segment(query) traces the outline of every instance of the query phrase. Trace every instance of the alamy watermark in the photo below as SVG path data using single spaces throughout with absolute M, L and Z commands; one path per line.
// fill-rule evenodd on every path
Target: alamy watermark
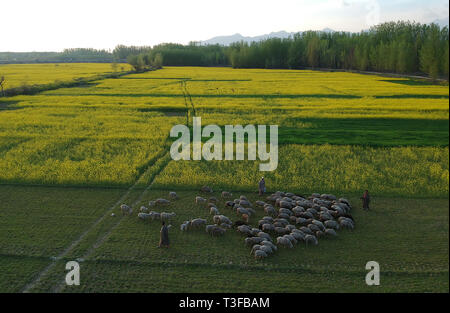
M 374 261 L 370 261 L 366 263 L 366 270 L 370 270 L 366 275 L 365 280 L 367 285 L 372 286 L 372 285 L 376 285 L 376 286 L 380 285 L 380 266 L 378 262 Z
M 67 285 L 76 285 L 76 286 L 80 285 L 80 266 L 78 262 L 74 261 L 70 261 L 66 263 L 66 270 L 70 270 L 66 275 L 65 280 Z
M 274 171 L 278 165 L 278 125 L 269 125 L 269 144 L 266 143 L 267 137 L 267 125 L 247 125 L 244 127 L 241 125 L 225 125 L 225 143 L 222 142 L 222 129 L 217 125 L 207 125 L 202 130 L 201 121 L 201 117 L 193 117 L 192 148 L 192 160 L 223 160 L 223 146 L 225 147 L 224 160 L 245 160 L 245 135 L 248 139 L 247 144 L 247 160 L 254 160 L 258 157 L 260 161 L 267 161 L 268 162 L 259 164 L 260 171 Z M 170 132 L 170 137 L 180 137 L 172 143 L 170 154 L 173 160 L 191 160 L 191 133 L 189 128 L 184 125 L 174 125 Z M 202 138 L 210 138 L 206 142 L 202 144 Z M 236 137 L 236 145 L 234 145 L 234 137 Z

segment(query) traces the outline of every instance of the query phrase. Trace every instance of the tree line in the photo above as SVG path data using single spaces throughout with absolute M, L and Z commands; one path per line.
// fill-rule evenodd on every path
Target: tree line
M 115 58 L 122 59 L 137 56 L 143 59 L 144 65 L 146 58 L 151 61 L 157 54 L 163 65 L 172 66 L 231 66 L 235 68 L 299 69 L 306 68 L 323 68 L 347 70 L 386 72 L 404 74 L 424 74 L 434 78 L 442 77 L 448 79 L 449 65 L 449 31 L 447 26 L 442 28 L 435 24 L 424 24 L 400 21 L 380 24 L 360 33 L 310 31 L 298 33 L 288 39 L 272 38 L 257 42 L 248 43 L 244 42 L 236 42 L 227 47 L 218 45 L 200 45 L 196 43 L 191 43 L 187 45 L 173 44 L 162 44 L 152 47 L 129 47 L 121 45 L 116 47 L 113 52 Z

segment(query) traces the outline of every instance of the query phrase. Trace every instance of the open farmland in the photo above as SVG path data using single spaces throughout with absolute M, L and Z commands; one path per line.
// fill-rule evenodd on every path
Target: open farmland
M 0 75 L 3 75 L 6 79 L 4 87 L 6 89 L 18 87 L 25 85 L 42 85 L 59 82 L 66 82 L 81 78 L 87 78 L 103 74 L 112 72 L 111 64 L 107 63 L 51 63 L 47 64 L 0 64 Z M 117 69 L 119 71 L 129 71 L 131 67 L 127 64 L 120 64 Z
M 161 70 L 96 81 L 82 87 L 62 88 L 33 95 L 0 98 L 0 243 L 0 291 L 101 291 L 184 292 L 188 291 L 291 292 L 324 291 L 448 291 L 448 224 L 449 152 L 448 147 L 449 87 L 418 81 L 369 75 L 309 71 L 171 67 Z M 268 191 L 285 190 L 305 195 L 313 192 L 332 193 L 350 198 L 357 227 L 353 232 L 341 231 L 335 240 L 321 240 L 317 247 L 298 246 L 291 250 L 282 250 L 263 261 L 255 261 L 239 234 L 230 230 L 223 237 L 212 238 L 203 231 L 180 233 L 179 226 L 183 221 L 197 217 L 212 219 L 207 209 L 193 203 L 202 185 L 212 186 L 218 198 L 221 190 L 230 190 L 235 195 L 246 194 L 252 202 L 260 198 L 255 193 L 259 177 L 258 161 L 172 161 L 168 152 L 172 139 L 168 136 L 172 125 L 190 123 L 194 114 L 201 116 L 203 125 L 279 124 L 279 162 L 277 170 L 265 173 Z M 167 198 L 170 190 L 176 190 L 181 198 L 162 210 L 177 212 L 171 232 L 172 247 L 168 250 L 157 249 L 160 223 L 139 220 L 136 216 L 139 207 L 159 197 Z M 81 258 L 81 286 L 72 288 L 63 285 L 65 261 Z M 365 285 L 365 262 L 377 260 L 382 267 L 381 286 L 373 288 Z M 360 210 L 359 196 L 366 187 L 373 197 L 373 212 Z M 136 209 L 131 217 L 122 217 L 118 208 L 124 202 Z M 233 220 L 238 217 L 221 202 L 218 209 Z M 260 208 L 250 222 L 254 225 L 264 214 Z M 89 71 L 102 71 L 93 64 Z

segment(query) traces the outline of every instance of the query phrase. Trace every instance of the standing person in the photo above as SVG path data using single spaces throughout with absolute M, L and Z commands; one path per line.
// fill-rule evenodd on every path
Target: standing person
M 259 195 L 263 195 L 261 194 L 265 193 L 266 190 L 264 177 L 263 176 L 259 182 Z
M 165 224 L 164 220 L 162 223 L 162 226 L 160 232 L 160 238 L 159 247 L 165 246 L 165 247 L 169 248 L 169 243 L 170 243 L 169 239 L 168 228 Z
M 369 210 L 370 196 L 368 190 L 365 190 L 364 194 L 363 195 L 360 199 L 362 200 L 363 204 L 363 209 L 365 210 Z

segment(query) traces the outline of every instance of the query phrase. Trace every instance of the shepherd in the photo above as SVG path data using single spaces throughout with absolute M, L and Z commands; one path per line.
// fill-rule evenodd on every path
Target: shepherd
M 263 176 L 259 182 L 259 195 L 262 195 L 266 192 L 265 181 Z
M 365 190 L 364 194 L 363 195 L 360 199 L 362 200 L 363 204 L 363 209 L 365 210 L 369 210 L 370 196 L 368 190 Z
M 170 244 L 169 238 L 168 227 L 166 226 L 164 221 L 162 221 L 162 226 L 160 232 L 160 238 L 159 247 L 164 247 L 162 246 L 169 248 L 169 242 Z

